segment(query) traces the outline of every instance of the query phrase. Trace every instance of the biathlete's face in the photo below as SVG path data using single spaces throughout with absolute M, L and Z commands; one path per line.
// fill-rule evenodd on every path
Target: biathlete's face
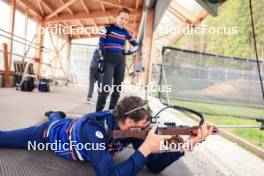
M 122 28 L 124 28 L 127 23 L 128 25 L 129 18 L 129 14 L 124 12 L 122 12 L 117 16 L 116 21 L 117 25 Z
M 147 114 L 142 120 L 135 122 L 134 120 L 134 126 L 147 126 L 149 121 L 149 117 Z
M 149 119 L 149 115 L 146 115 L 142 120 L 136 121 L 135 121 L 129 117 L 126 118 L 124 122 L 123 122 L 121 126 L 119 126 L 122 130 L 126 130 L 130 128 L 131 127 L 136 126 L 140 126 L 144 127 L 148 125 Z

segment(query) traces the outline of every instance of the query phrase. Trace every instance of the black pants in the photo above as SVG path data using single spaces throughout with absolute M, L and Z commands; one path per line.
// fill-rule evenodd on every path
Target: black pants
M 121 86 L 122 83 L 124 79 L 125 71 L 125 58 L 123 54 L 120 54 L 106 53 L 104 57 L 105 61 L 105 71 L 103 75 L 101 87 L 100 85 L 99 89 L 99 93 L 96 106 L 96 112 L 101 111 L 103 110 L 105 106 L 106 100 L 110 92 L 108 91 L 110 86 L 113 90 L 111 97 L 109 108 L 110 109 L 114 109 L 117 103 L 120 96 Z
M 99 88 L 101 81 L 102 83 L 102 74 L 98 72 L 96 67 L 90 67 L 89 80 L 89 88 L 87 97 L 87 101 L 90 98 L 92 98 L 92 95 L 94 91 L 94 85 L 97 80 L 97 83 Z

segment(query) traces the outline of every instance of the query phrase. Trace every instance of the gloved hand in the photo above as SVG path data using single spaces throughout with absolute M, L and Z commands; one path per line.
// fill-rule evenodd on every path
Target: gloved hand
M 139 47 L 138 46 L 139 45 L 134 46 L 130 49 L 132 50 L 126 51 L 123 52 L 125 56 L 126 55 L 131 55 L 135 54 Z

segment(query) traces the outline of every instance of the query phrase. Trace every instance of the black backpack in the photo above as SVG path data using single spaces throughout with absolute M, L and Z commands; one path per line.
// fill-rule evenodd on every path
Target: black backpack
M 50 90 L 49 84 L 49 80 L 44 78 L 43 78 L 39 80 L 38 88 L 39 92 L 49 92 Z
M 35 87 L 34 84 L 34 78 L 29 76 L 26 77 L 26 78 L 22 80 L 21 87 L 21 91 L 25 91 L 29 92 L 33 91 L 34 87 Z

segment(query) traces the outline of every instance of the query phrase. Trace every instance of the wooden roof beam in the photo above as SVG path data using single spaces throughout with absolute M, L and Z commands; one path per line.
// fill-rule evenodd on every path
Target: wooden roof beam
M 68 7 L 66 9 L 71 15 L 75 15 L 74 14 L 70 8 Z M 64 5 L 65 5 L 65 2 L 62 0 L 59 1 Z
M 51 12 L 51 13 L 55 11 L 51 6 L 52 5 L 48 4 L 49 3 L 43 0 L 39 0 L 41 4 Z
M 175 1 L 172 1 L 170 5 L 170 9 L 171 8 L 175 11 L 180 15 L 184 17 L 190 21 L 192 21 L 196 16 L 195 14 L 181 5 Z
M 52 13 L 45 18 L 48 19 L 49 19 L 53 17 L 57 14 L 65 9 L 74 3 L 80 0 L 71 0 L 69 1 L 62 6 L 57 9 Z
M 139 7 L 139 0 L 136 0 L 135 7 L 136 11 Z
M 118 3 L 112 1 L 110 2 L 111 1 L 101 0 L 94 0 L 92 1 L 96 1 L 104 4 L 107 5 L 118 8 L 124 8 L 122 7 L 129 9 L 131 11 L 135 11 L 135 9 L 125 5 L 122 5 Z
M 41 19 L 42 19 L 42 16 L 40 11 L 31 4 L 33 3 L 30 3 L 26 0 L 21 0 L 17 2 L 23 3 L 21 4 L 23 5 L 28 8 L 29 8 L 29 9 L 34 15 L 35 16 Z
M 86 13 L 89 14 L 90 14 L 90 12 L 88 8 L 84 2 L 83 0 L 80 0 L 82 5 L 85 10 Z M 92 17 L 91 20 L 94 26 L 97 27 L 97 25 L 94 19 Z
M 37 2 L 39 9 L 41 13 L 41 16 L 44 16 L 44 13 L 40 0 L 36 0 L 39 2 Z
M 84 2 L 83 0 L 80 0 L 81 4 L 85 10 L 88 15 L 90 12 L 88 8 Z
M 104 6 L 103 2 L 100 2 L 101 7 L 104 13 L 106 10 Z
M 116 16 L 116 10 L 110 10 L 105 12 L 99 11 L 90 12 L 90 14 L 88 14 L 85 12 L 81 12 L 77 13 L 72 16 L 67 14 L 56 17 L 55 17 L 48 19 L 45 20 L 44 23 L 54 22 L 67 21 L 72 21 L 88 19 L 99 18 L 112 17 Z M 142 10 L 138 10 L 138 11 L 131 12 L 131 15 L 140 15 L 141 11 Z

